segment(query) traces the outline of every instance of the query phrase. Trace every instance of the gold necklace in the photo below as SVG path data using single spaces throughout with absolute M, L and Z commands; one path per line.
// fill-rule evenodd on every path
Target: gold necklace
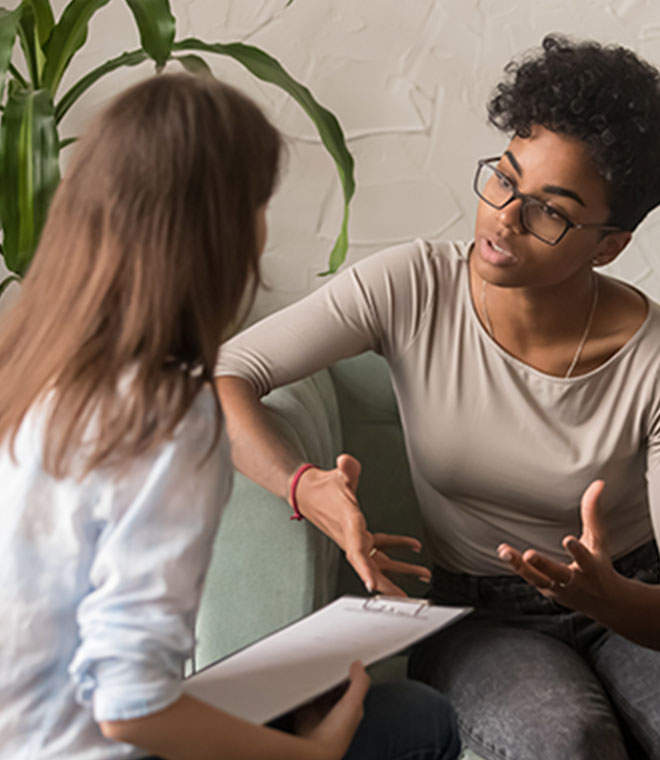
M 573 372 L 578 363 L 587 340 L 592 324 L 598 301 L 599 290 L 598 283 L 598 279 L 595 275 L 593 278 L 593 293 L 592 302 L 587 321 L 583 332 L 579 341 L 574 355 L 563 378 L 569 378 Z M 488 310 L 486 293 L 488 282 L 482 279 L 481 300 L 482 309 L 484 316 L 487 330 L 491 338 L 495 339 L 493 327 Z

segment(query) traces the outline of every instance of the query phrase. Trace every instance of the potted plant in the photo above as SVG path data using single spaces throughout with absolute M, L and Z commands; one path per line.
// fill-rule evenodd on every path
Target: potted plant
M 74 138 L 62 140 L 58 130 L 63 117 L 80 97 L 102 77 L 124 66 L 135 66 L 151 58 L 158 72 L 171 60 L 176 60 L 192 73 L 211 72 L 201 53 L 229 56 L 258 78 L 282 88 L 302 107 L 316 127 L 323 144 L 335 163 L 343 189 L 344 213 L 339 234 L 330 253 L 327 273 L 334 272 L 346 258 L 349 203 L 354 191 L 353 161 L 337 118 L 317 102 L 308 88 L 293 78 L 276 59 L 258 47 L 236 42 L 208 42 L 195 38 L 176 39 L 176 21 L 171 11 L 169 0 L 123 0 L 130 10 L 139 32 L 141 45 L 138 49 L 122 53 L 89 71 L 64 93 L 60 93 L 62 78 L 73 57 L 86 41 L 90 19 L 111 0 L 70 0 L 57 20 L 49 0 L 22 0 L 15 10 L 0 8 L 0 157 L 0 222 L 2 229 L 1 255 L 10 274 L 0 282 L 0 295 L 12 281 L 20 281 L 29 267 L 46 217 L 49 204 L 60 179 L 59 154 Z

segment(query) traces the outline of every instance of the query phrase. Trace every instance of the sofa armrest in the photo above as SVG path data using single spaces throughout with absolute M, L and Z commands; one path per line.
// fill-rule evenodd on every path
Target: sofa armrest
M 197 620 L 197 643 L 193 667 L 197 670 L 218 659 L 309 613 L 335 596 L 340 552 L 333 543 L 306 521 L 290 521 L 291 509 L 285 502 L 241 475 L 236 473 L 234 488 L 215 540 L 212 559 L 207 575 Z M 341 449 L 341 431 L 334 387 L 327 370 L 275 391 L 265 398 L 272 424 L 304 459 L 325 467 L 330 466 Z

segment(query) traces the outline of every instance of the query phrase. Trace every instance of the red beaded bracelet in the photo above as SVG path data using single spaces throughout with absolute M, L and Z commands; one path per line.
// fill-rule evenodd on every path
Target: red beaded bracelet
M 299 510 L 296 495 L 296 491 L 300 478 L 308 469 L 316 467 L 316 466 L 310 463 L 305 463 L 298 468 L 292 477 L 290 487 L 290 504 L 294 513 L 290 518 L 290 520 L 297 520 L 299 521 L 305 519 Z

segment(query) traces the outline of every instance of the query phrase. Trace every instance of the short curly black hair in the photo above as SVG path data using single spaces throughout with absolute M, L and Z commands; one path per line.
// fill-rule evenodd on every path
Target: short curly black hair
M 648 212 L 660 203 L 660 72 L 628 49 L 615 45 L 605 45 L 592 41 L 575 41 L 554 33 L 543 39 L 541 47 L 525 55 L 521 61 L 512 61 L 505 68 L 506 78 L 497 85 L 487 105 L 489 121 L 500 130 L 522 137 L 528 137 L 534 125 L 584 141 L 595 166 L 606 181 L 610 211 L 610 223 L 632 232 Z

